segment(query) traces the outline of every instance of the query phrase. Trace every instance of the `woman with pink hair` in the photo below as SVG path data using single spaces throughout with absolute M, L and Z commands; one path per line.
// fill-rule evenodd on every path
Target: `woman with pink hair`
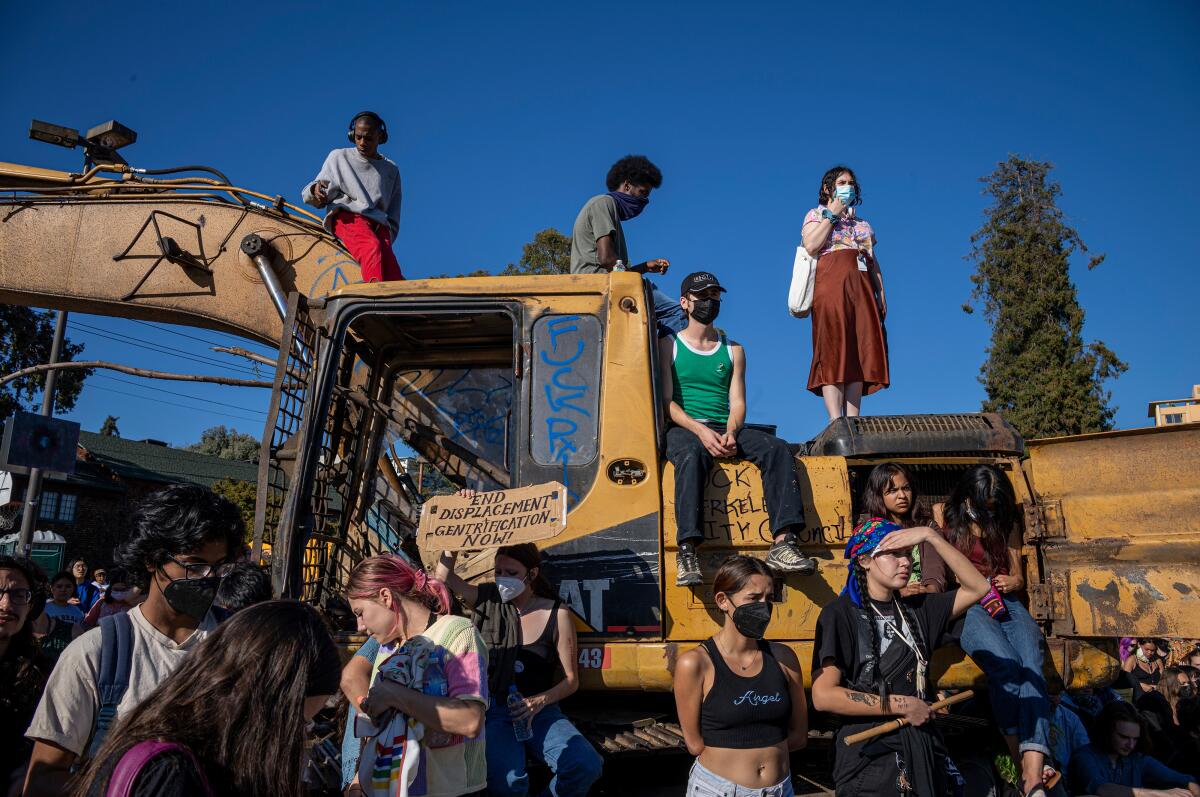
M 453 797 L 481 794 L 486 787 L 486 760 L 481 736 L 488 699 L 486 681 L 486 647 L 470 620 L 450 615 L 450 596 L 446 586 L 398 555 L 366 558 L 352 570 L 345 592 L 361 630 L 380 646 L 373 658 L 354 657 L 343 671 L 342 690 L 358 710 L 376 726 L 368 734 L 375 744 L 384 728 L 409 728 L 404 750 L 396 750 L 397 760 L 390 777 L 376 765 L 366 783 L 363 776 L 376 756 L 365 754 L 358 782 L 350 787 L 349 794 L 406 794 L 408 788 L 431 797 Z

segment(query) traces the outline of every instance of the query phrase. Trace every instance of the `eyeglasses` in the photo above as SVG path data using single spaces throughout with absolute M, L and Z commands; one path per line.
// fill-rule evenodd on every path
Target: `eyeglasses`
M 196 579 L 213 577 L 224 578 L 234 569 L 236 563 L 226 562 L 216 564 L 202 563 L 183 563 L 171 556 L 167 556 L 169 560 L 185 570 L 185 578 Z
M 29 605 L 32 600 L 33 594 L 32 590 L 25 588 L 0 588 L 0 598 L 7 594 L 11 604 L 17 606 L 22 606 Z

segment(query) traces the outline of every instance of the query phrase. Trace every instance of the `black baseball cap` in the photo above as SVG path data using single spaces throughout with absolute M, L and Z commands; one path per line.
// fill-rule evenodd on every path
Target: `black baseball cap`
M 704 271 L 700 271 L 691 273 L 684 278 L 681 284 L 681 297 L 692 292 L 699 292 L 711 287 L 715 287 L 722 292 L 726 292 L 726 289 L 721 286 L 717 279 L 712 273 Z

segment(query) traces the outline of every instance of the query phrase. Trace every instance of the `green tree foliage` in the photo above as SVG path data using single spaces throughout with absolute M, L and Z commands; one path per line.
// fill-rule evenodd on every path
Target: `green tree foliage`
M 233 428 L 228 429 L 222 424 L 203 431 L 200 441 L 187 447 L 187 450 L 212 455 L 225 459 L 257 463 L 260 445 L 258 440 L 252 435 L 239 433 Z
M 103 436 L 116 437 L 121 437 L 117 424 L 119 417 L 108 415 L 101 426 L 99 434 Z
M 532 241 L 524 245 L 521 260 L 516 264 L 509 263 L 500 273 L 501 276 L 530 275 L 552 275 L 569 273 L 570 265 L 571 239 L 554 228 L 547 228 L 536 233 Z
M 20 306 L 0 305 L 0 375 L 9 374 L 28 367 L 49 362 L 55 323 L 55 313 Z M 45 381 L 45 373 L 25 377 L 0 386 L 0 419 L 6 418 L 18 409 L 33 410 L 39 406 Z M 57 412 L 68 411 L 74 407 L 86 378 L 91 374 L 91 369 L 70 369 L 59 371 L 56 385 L 55 408 Z M 85 349 L 82 344 L 72 343 L 68 337 L 64 342 L 60 361 L 73 361 Z
M 229 500 L 237 506 L 241 513 L 246 529 L 246 541 L 249 545 L 253 539 L 253 534 L 256 494 L 256 487 L 253 483 L 225 478 L 215 482 L 212 486 L 212 490 L 219 495 Z
M 1069 274 L 1069 259 L 1074 252 L 1086 253 L 1088 249 L 1056 204 L 1062 188 L 1050 178 L 1052 164 L 1011 156 L 981 181 L 992 200 L 982 227 L 972 236 L 973 250 L 968 259 L 974 262 L 972 302 L 980 304 L 993 330 L 980 380 L 988 392 L 983 411 L 1000 411 L 1027 438 L 1093 432 L 1112 428 L 1114 411 L 1103 382 L 1122 373 L 1128 367 L 1101 342 L 1083 343 L 1084 312 Z M 1090 259 L 1089 270 L 1103 261 L 1103 255 Z M 972 313 L 972 304 L 964 304 L 963 309 Z
M 442 274 L 436 276 L 442 278 L 453 276 L 461 277 L 543 275 L 568 274 L 570 269 L 570 259 L 571 239 L 554 228 L 548 228 L 535 233 L 533 240 L 524 245 L 522 256 L 517 263 L 510 263 L 498 272 L 483 268 L 455 275 Z

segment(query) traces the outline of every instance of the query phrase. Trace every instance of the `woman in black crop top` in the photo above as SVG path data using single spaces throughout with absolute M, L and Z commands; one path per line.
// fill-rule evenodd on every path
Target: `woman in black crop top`
M 928 526 L 901 530 L 899 525 L 875 517 L 857 526 L 844 555 L 850 562 L 846 590 L 820 612 L 814 645 L 812 698 L 814 707 L 841 717 L 835 752 L 834 778 L 836 794 L 859 797 L 894 796 L 944 797 L 951 792 L 953 773 L 940 736 L 930 723 L 931 709 L 927 699 L 937 687 L 927 679 L 927 664 L 952 622 L 985 595 L 990 585 L 963 554 Z M 898 591 L 908 583 L 913 546 L 931 544 L 961 585 L 958 590 L 901 597 Z M 912 725 L 870 741 L 848 746 L 841 739 L 894 717 L 905 717 Z
M 795 653 L 784 644 L 767 642 L 762 639 L 770 618 L 773 577 L 763 560 L 736 555 L 725 562 L 714 576 L 713 597 L 725 620 L 720 630 L 699 646 L 681 655 L 675 666 L 674 687 L 678 716 L 689 752 L 698 757 L 690 774 L 687 797 L 712 797 L 733 792 L 735 784 L 746 797 L 792 797 L 789 752 L 803 747 L 807 740 L 807 710 L 801 670 Z
M 557 703 L 578 689 L 577 637 L 570 610 L 563 607 L 541 572 L 540 553 L 535 545 L 529 543 L 497 548 L 494 567 L 495 581 L 471 585 L 453 572 L 457 552 L 442 553 L 435 574 L 472 609 L 474 621 L 488 647 L 488 682 L 491 702 L 486 714 L 486 750 L 489 794 L 501 797 L 525 797 L 530 783 L 525 767 L 527 755 L 546 763 L 555 774 L 550 786 L 557 797 L 584 797 L 602 772 L 602 758 L 563 713 Z M 514 723 L 526 724 L 533 733 L 527 741 L 517 740 Z M 524 698 L 511 712 L 506 702 L 512 686 Z

